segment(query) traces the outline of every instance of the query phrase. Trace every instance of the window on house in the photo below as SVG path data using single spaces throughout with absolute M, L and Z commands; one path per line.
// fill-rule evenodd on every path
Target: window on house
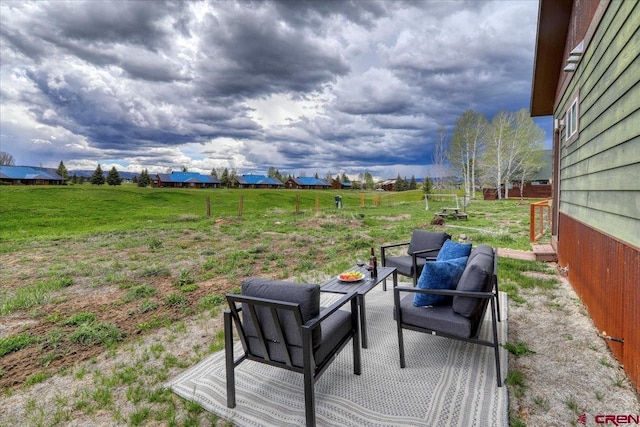
M 565 141 L 570 142 L 577 136 L 578 130 L 578 96 L 572 102 L 566 113 L 565 120 Z

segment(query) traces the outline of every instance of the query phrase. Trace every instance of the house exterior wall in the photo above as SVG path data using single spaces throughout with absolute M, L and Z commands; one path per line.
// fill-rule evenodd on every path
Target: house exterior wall
M 557 250 L 560 267 L 568 267 L 568 279 L 587 308 L 597 328 L 610 336 L 624 341 L 607 340 L 608 345 L 624 366 L 636 389 L 640 389 L 640 340 L 637 327 L 640 322 L 640 170 L 640 2 L 628 1 L 593 2 L 600 8 L 601 14 L 576 0 L 565 47 L 567 55 L 581 39 L 575 35 L 585 32 L 585 51 L 574 73 L 567 73 L 559 79 L 560 91 L 555 101 L 554 118 L 563 119 L 573 100 L 578 99 L 578 133 L 568 140 L 562 135 L 556 139 L 559 162 L 557 184 Z M 584 14 L 595 17 L 588 29 L 584 31 L 584 19 L 573 18 L 580 10 L 580 3 Z

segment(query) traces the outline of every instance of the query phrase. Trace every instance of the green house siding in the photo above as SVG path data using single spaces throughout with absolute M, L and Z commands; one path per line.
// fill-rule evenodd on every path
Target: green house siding
M 566 111 L 577 94 L 579 98 L 579 136 L 569 144 L 563 142 L 560 158 L 560 187 L 559 210 L 579 221 L 636 247 L 640 247 L 640 1 L 611 1 L 591 39 L 585 48 L 585 52 L 556 109 L 555 118 L 563 118 Z

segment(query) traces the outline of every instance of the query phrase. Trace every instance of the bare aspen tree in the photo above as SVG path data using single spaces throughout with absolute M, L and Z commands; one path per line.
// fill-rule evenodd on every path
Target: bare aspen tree
M 476 169 L 477 161 L 480 153 L 484 146 L 484 141 L 488 123 L 486 117 L 480 113 L 476 113 L 472 110 L 467 110 L 457 120 L 453 135 L 448 158 L 450 163 L 462 173 L 465 190 L 465 195 L 468 199 L 475 198 Z
M 516 113 L 499 112 L 493 119 L 487 133 L 487 146 L 483 158 L 483 173 L 485 180 L 495 183 L 498 193 L 498 199 L 502 198 L 501 185 L 505 188 L 504 193 L 506 199 L 509 195 L 509 185 L 519 177 L 524 181 L 534 170 L 540 166 L 539 152 L 541 152 L 544 135 L 544 131 L 534 123 L 526 109 L 522 109 Z
M 487 145 L 482 160 L 484 181 L 494 183 L 498 191 L 498 199 L 502 199 L 501 185 L 503 182 L 504 174 L 506 170 L 506 154 L 505 152 L 508 141 L 512 136 L 513 132 L 513 115 L 502 110 L 496 114 L 487 130 Z
M 443 189 L 444 185 L 443 177 L 448 174 L 447 158 L 448 152 L 448 141 L 446 129 L 444 126 L 440 126 L 438 130 L 438 136 L 435 141 L 433 153 L 433 163 L 436 170 L 438 187 Z

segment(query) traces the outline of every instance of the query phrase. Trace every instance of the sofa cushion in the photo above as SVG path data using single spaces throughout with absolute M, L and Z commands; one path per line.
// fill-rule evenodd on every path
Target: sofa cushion
M 461 243 L 455 242 L 448 238 L 444 243 L 437 256 L 436 261 L 443 261 L 451 259 L 455 259 L 463 257 L 468 257 L 470 254 L 472 245 L 469 243 Z
M 400 303 L 402 314 L 402 323 L 419 327 L 459 337 L 468 338 L 472 337 L 473 329 L 470 319 L 455 313 L 450 305 L 431 306 L 417 307 L 413 305 L 413 296 L 409 294 L 401 299 Z M 394 310 L 394 318 L 397 316 Z
M 466 257 L 459 258 L 442 261 L 438 261 L 426 262 L 416 286 L 421 289 L 455 289 L 456 286 L 463 272 L 468 258 Z M 423 306 L 441 304 L 451 299 L 444 295 L 440 295 L 419 293 L 415 293 L 414 302 L 414 306 Z
M 491 277 L 493 273 L 493 265 L 494 261 L 493 256 L 489 256 L 485 253 L 479 252 L 476 256 L 469 260 L 464 270 L 456 287 L 457 290 L 475 292 L 486 292 L 491 290 Z M 465 317 L 471 317 L 482 307 L 486 307 L 483 303 L 487 301 L 480 298 L 465 297 L 457 296 L 453 298 L 452 308 L 455 312 Z
M 431 232 L 419 230 L 413 230 L 411 239 L 408 250 L 408 254 L 411 255 L 415 252 L 429 249 L 433 249 L 433 251 L 416 255 L 418 257 L 423 258 L 436 256 L 438 251 L 447 239 L 450 239 L 451 236 L 446 233 L 440 232 Z
M 478 246 L 472 250 L 469 256 L 469 261 L 473 260 L 476 256 L 481 255 L 486 255 L 492 257 L 494 256 L 494 252 L 492 247 L 487 245 L 480 245 Z
M 411 256 L 399 256 L 395 257 L 387 257 L 385 260 L 385 267 L 395 267 L 398 273 L 403 275 L 413 277 L 413 260 Z M 421 272 L 425 262 L 427 262 L 425 258 L 416 257 L 417 271 L 417 275 Z
M 267 299 L 290 302 L 300 304 L 303 324 L 320 314 L 320 289 L 319 285 L 270 280 L 256 277 L 249 277 L 242 282 L 242 294 Z M 302 338 L 292 312 L 279 310 L 278 313 L 285 339 L 289 345 L 302 347 Z M 261 307 L 256 310 L 261 326 L 270 325 L 262 330 L 267 340 L 278 341 L 277 333 L 273 327 L 269 310 Z M 257 336 L 256 329 L 248 312 L 248 308 L 243 303 L 243 322 L 247 336 Z M 320 325 L 312 331 L 312 340 L 314 348 L 320 345 L 322 332 Z

